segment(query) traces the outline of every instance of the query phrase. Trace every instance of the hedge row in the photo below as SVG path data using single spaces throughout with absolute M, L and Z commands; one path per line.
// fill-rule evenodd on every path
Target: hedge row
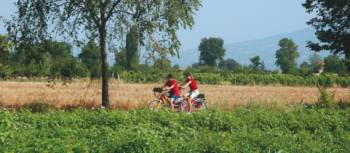
M 244 85 L 274 85 L 297 86 L 315 86 L 319 85 L 324 86 L 337 86 L 346 87 L 350 86 L 350 76 L 339 76 L 331 74 L 317 75 L 303 77 L 301 76 L 282 74 L 248 74 L 226 73 L 194 73 L 195 78 L 202 84 L 221 84 Z M 146 83 L 163 82 L 165 77 L 168 73 L 150 72 L 125 72 L 127 71 L 119 73 L 119 78 L 126 82 L 137 83 Z M 182 72 L 174 72 L 175 77 L 179 80 L 183 80 Z

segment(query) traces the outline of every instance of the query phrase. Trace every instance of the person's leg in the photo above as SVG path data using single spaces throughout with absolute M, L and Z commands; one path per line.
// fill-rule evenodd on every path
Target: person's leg
M 177 98 L 172 98 L 171 101 L 171 110 L 174 111 L 174 103 L 176 99 Z
M 199 95 L 199 91 L 197 90 L 193 91 L 191 91 L 189 96 L 189 100 L 191 103 L 190 102 L 189 112 L 192 112 L 193 99 L 194 99 Z
M 188 111 L 189 113 L 192 112 L 192 100 L 191 95 L 194 93 L 192 92 L 193 91 L 189 92 L 187 99 L 188 105 Z

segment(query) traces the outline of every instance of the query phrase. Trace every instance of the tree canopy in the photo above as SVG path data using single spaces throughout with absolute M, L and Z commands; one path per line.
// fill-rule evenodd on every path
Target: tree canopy
M 346 61 L 348 72 L 350 72 L 350 11 L 350 0 L 306 0 L 303 5 L 306 9 L 308 13 L 317 15 L 307 23 L 312 26 L 316 29 L 316 34 L 320 42 L 309 42 L 308 47 L 315 51 L 328 50 L 335 54 L 344 54 L 347 61 Z
M 346 72 L 346 66 L 344 60 L 339 58 L 338 56 L 334 55 L 330 55 L 328 56 L 324 59 L 325 65 L 325 72 L 338 73 L 340 73 L 341 74 Z
M 129 70 L 134 70 L 138 69 L 139 61 L 139 36 L 137 26 L 133 25 L 130 29 L 131 30 L 127 33 L 126 40 L 126 48 L 125 46 L 126 54 L 126 69 Z
M 201 5 L 201 0 L 183 0 L 179 1 L 175 0 L 18 0 L 16 4 L 18 10 L 13 19 L 8 24 L 8 30 L 12 39 L 19 43 L 39 42 L 53 37 L 58 34 L 78 41 L 82 37 L 91 39 L 98 38 L 101 57 L 102 79 L 102 105 L 109 108 L 108 82 L 107 45 L 107 41 L 115 40 L 119 42 L 125 38 L 125 33 L 132 24 L 136 25 L 139 31 L 141 44 L 144 45 L 154 46 L 155 50 L 163 50 L 173 55 L 178 51 L 180 44 L 176 32 L 181 27 L 188 28 L 193 26 L 194 22 L 193 16 L 194 12 L 198 10 Z M 83 37 L 81 33 L 86 34 Z
M 223 46 L 224 44 L 224 40 L 220 38 L 216 38 L 212 37 L 213 38 L 203 38 L 199 46 L 200 55 L 200 59 L 199 63 L 202 65 L 206 65 L 210 66 L 215 67 L 217 66 L 218 62 L 222 60 L 225 54 L 225 50 Z
M 253 71 L 257 72 L 255 71 L 264 71 L 265 67 L 265 65 L 263 61 L 262 62 L 260 56 L 255 56 L 250 59 L 251 63 L 250 67 Z
M 299 56 L 298 50 L 297 52 L 298 47 L 293 41 L 293 40 L 286 38 L 284 38 L 280 40 L 279 43 L 280 48 L 277 50 L 276 55 L 277 60 L 276 61 L 276 65 L 280 67 L 283 73 L 295 73 L 297 70 L 297 65 L 296 60 Z

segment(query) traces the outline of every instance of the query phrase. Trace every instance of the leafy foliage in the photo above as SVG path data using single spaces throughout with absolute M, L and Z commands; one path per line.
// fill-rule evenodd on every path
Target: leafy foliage
M 350 144 L 349 140 L 350 114 L 349 109 L 342 110 L 330 109 L 306 109 L 302 108 L 292 111 L 280 111 L 271 109 L 255 108 L 239 108 L 232 112 L 201 112 L 190 115 L 165 112 L 153 112 L 141 110 L 127 112 L 121 111 L 106 111 L 102 110 L 96 111 L 76 110 L 72 112 L 57 111 L 40 114 L 23 110 L 19 112 L 0 111 L 0 151 L 5 152 L 348 152 Z
M 78 56 L 82 63 L 86 66 L 90 73 L 90 77 L 93 78 L 97 78 L 101 77 L 101 71 L 100 67 L 101 63 L 100 57 L 101 55 L 98 47 L 96 43 L 92 41 L 90 41 L 82 48 L 81 52 Z
M 7 36 L 5 35 L 0 35 L 0 64 L 3 65 L 8 64 L 10 59 L 10 52 L 11 48 L 13 45 L 13 43 L 9 41 Z
M 238 62 L 233 59 L 225 59 L 227 60 L 223 60 L 219 62 L 218 68 L 222 69 L 223 70 L 235 71 L 240 69 L 242 67 Z
M 203 38 L 199 46 L 200 55 L 199 59 L 200 61 L 198 62 L 202 65 L 206 65 L 210 66 L 215 67 L 217 66 L 218 62 L 222 60 L 225 54 L 225 50 L 223 46 L 224 44 L 224 43 L 223 39 L 219 38 Z
M 308 45 L 311 49 L 315 51 L 328 50 L 335 54 L 344 54 L 346 58 L 346 63 L 348 72 L 350 72 L 350 20 L 349 16 L 350 14 L 350 1 L 346 0 L 305 0 L 305 3 L 303 5 L 306 9 L 308 13 L 317 15 L 307 23 L 312 26 L 316 29 L 316 34 L 320 42 L 321 43 L 309 42 Z
M 342 74 L 346 73 L 347 70 L 346 69 L 345 61 L 344 60 L 339 58 L 338 56 L 334 55 L 330 55 L 328 56 L 324 59 L 325 65 L 325 72 L 336 73 Z
M 131 27 L 129 32 L 127 33 L 126 40 L 126 45 L 125 49 L 126 53 L 126 70 L 137 70 L 138 68 L 140 55 L 139 54 L 139 32 L 137 26 L 136 27 L 135 25 Z
M 299 56 L 299 54 L 297 51 L 298 46 L 290 39 L 286 38 L 282 39 L 279 42 L 280 49 L 277 50 L 276 55 L 277 60 L 276 61 L 276 65 L 280 67 L 283 73 L 294 74 L 296 73 L 297 67 L 296 60 Z
M 334 106 L 335 106 L 336 102 L 335 98 L 335 94 L 333 93 L 329 93 L 325 87 L 319 86 L 318 87 L 320 95 L 319 100 L 318 107 L 325 108 L 330 108 Z
M 250 67 L 253 71 L 257 72 L 266 70 L 265 69 L 265 65 L 263 61 L 262 62 L 260 56 L 255 56 L 250 59 L 251 63 Z
M 307 76 L 311 74 L 312 74 L 312 70 L 310 64 L 307 62 L 303 62 L 300 66 L 299 70 L 299 74 L 303 76 Z

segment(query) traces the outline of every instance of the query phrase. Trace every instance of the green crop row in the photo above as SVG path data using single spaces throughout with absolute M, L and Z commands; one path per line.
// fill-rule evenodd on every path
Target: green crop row
M 301 76 L 282 74 L 248 74 L 226 73 L 193 73 L 198 82 L 204 84 L 221 84 L 244 85 L 274 85 L 297 86 L 315 86 L 319 85 L 324 86 L 337 86 L 346 87 L 350 86 L 350 76 L 340 76 L 328 74 L 329 75 L 316 75 L 303 77 Z M 165 77 L 168 73 L 152 72 L 125 72 L 127 71 L 119 73 L 119 78 L 124 81 L 128 82 L 137 83 L 146 83 L 163 82 Z M 173 72 L 174 76 L 179 80 L 183 80 L 182 72 Z
M 32 113 L 26 110 L 17 112 L 0 111 L 0 152 L 48 152 L 52 153 L 57 152 L 146 152 L 154 153 L 169 152 L 288 152 L 350 152 L 350 109 L 341 110 L 333 109 L 300 108 L 293 111 L 281 111 L 269 109 L 257 108 L 252 109 L 240 108 L 232 112 L 200 112 L 189 115 L 164 112 L 152 112 L 145 110 L 139 110 L 127 112 L 119 111 L 106 111 L 102 110 L 96 111 L 76 110 L 72 112 L 64 112 Z

